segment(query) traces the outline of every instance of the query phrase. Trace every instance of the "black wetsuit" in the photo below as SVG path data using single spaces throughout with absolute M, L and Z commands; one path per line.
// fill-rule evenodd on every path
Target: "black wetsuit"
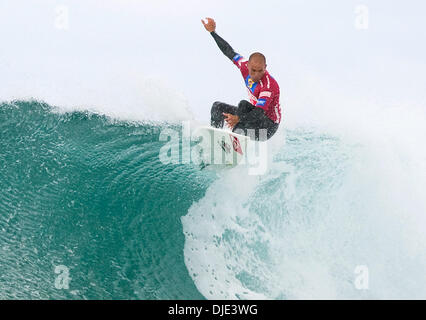
M 232 130 L 234 132 L 246 135 L 255 140 L 265 140 L 271 138 L 278 128 L 279 124 L 275 122 L 265 114 L 265 110 L 260 107 L 254 105 L 248 101 L 242 100 L 236 107 L 222 102 L 215 102 L 212 107 L 211 112 L 211 125 L 214 127 L 219 128 L 223 127 L 225 116 L 221 113 L 228 113 L 240 116 L 239 117 L 239 121 Z M 232 61 L 235 63 L 235 58 L 240 57 L 232 48 L 228 43 L 213 31 L 211 34 L 222 52 Z

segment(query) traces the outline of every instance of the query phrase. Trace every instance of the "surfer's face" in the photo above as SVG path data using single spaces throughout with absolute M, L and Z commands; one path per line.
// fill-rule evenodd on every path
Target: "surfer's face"
M 263 60 L 259 59 L 251 59 L 253 60 L 249 60 L 248 65 L 247 65 L 251 79 L 255 82 L 259 81 L 263 76 L 266 70 L 266 65 Z

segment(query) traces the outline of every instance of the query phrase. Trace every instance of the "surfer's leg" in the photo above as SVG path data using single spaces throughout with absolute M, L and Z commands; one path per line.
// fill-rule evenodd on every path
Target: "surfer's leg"
M 259 120 L 255 114 L 252 118 L 252 116 L 245 116 L 245 120 L 240 120 L 233 129 L 233 132 L 238 133 L 236 134 L 248 135 L 251 133 L 246 130 L 249 129 L 253 129 L 257 128 L 260 124 Z M 237 115 L 241 118 L 242 115 L 246 115 L 255 109 L 256 107 L 250 103 L 251 102 L 245 100 L 241 100 L 238 106 L 237 113 Z M 251 137 L 252 139 L 255 137 Z
M 251 112 L 255 107 L 250 102 L 245 100 L 241 100 L 239 104 L 238 105 L 237 113 L 236 114 L 240 116 L 243 114 L 245 114 Z
M 232 131 L 238 134 L 246 135 L 249 136 L 251 132 L 246 130 L 249 129 L 254 129 L 260 126 L 260 121 L 258 118 L 258 114 L 248 115 L 247 117 L 247 114 L 254 110 L 256 107 L 250 103 L 251 102 L 242 99 L 238 105 L 237 113 L 236 114 L 241 118 L 244 114 L 244 120 L 240 120 L 233 129 Z M 250 137 L 253 139 L 256 137 Z
M 260 112 L 256 112 L 249 115 L 245 117 L 244 121 L 240 121 L 233 129 L 233 132 L 244 135 L 249 136 L 253 140 L 265 141 L 274 135 L 278 128 L 279 124 L 274 123 L 269 117 L 267 117 L 263 110 L 259 110 Z M 252 111 L 257 108 L 247 101 L 242 100 L 239 104 L 237 114 L 241 114 L 246 113 Z
M 279 124 L 277 123 L 275 123 L 271 121 L 273 123 L 267 127 L 267 139 L 271 138 L 276 132 L 279 126 Z
M 222 128 L 224 123 L 224 117 L 223 113 L 225 113 L 236 114 L 237 110 L 237 107 L 225 103 L 219 102 L 215 102 L 212 107 L 211 110 L 211 126 L 217 128 Z

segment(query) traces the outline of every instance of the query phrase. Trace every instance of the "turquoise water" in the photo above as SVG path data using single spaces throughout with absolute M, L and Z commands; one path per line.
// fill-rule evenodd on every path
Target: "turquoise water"
M 0 281 L 0 298 L 57 299 L 198 299 L 203 297 L 195 287 L 184 264 L 183 251 L 184 236 L 179 218 L 185 214 L 192 203 L 202 197 L 211 179 L 192 166 L 165 165 L 158 160 L 158 149 L 165 143 L 159 141 L 160 126 L 113 121 L 105 117 L 85 112 L 56 113 L 46 104 L 34 102 L 17 102 L 0 106 L 0 262 L 2 271 Z M 54 268 L 61 265 L 69 267 L 69 290 L 56 289 Z
M 395 133 L 382 123 L 381 135 L 372 135 L 373 126 L 364 132 L 360 126 L 350 127 L 350 134 L 335 134 L 317 129 L 302 127 L 277 133 L 268 145 L 268 168 L 263 175 L 249 175 L 243 167 L 221 171 L 201 170 L 193 163 L 163 163 L 158 156 L 166 144 L 174 146 L 177 142 L 162 141 L 160 135 L 165 129 L 181 132 L 181 124 L 124 121 L 89 112 L 67 111 L 36 101 L 15 101 L 0 104 L 0 299 L 253 299 L 328 299 L 425 298 L 426 241 L 425 236 L 424 163 L 417 133 L 414 119 L 398 117 L 398 121 L 410 123 L 406 128 Z M 368 270 L 367 289 L 359 289 L 356 284 L 359 275 L 356 270 Z

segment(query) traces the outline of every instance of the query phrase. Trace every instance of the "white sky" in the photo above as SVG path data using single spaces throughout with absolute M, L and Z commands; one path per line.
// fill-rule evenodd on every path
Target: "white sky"
M 215 18 L 218 32 L 239 53 L 246 56 L 255 51 L 262 51 L 268 59 L 268 70 L 279 82 L 282 94 L 281 102 L 291 115 L 292 108 L 304 109 L 320 95 L 327 101 L 335 94 L 348 99 L 378 100 L 383 104 L 425 104 L 426 66 L 426 26 L 424 15 L 426 4 L 421 1 L 402 1 L 368 0 L 362 1 L 316 0 L 216 1 L 178 0 L 68 0 L 0 0 L 0 36 L 2 40 L 0 55 L 0 100 L 32 96 L 52 103 L 99 104 L 110 102 L 124 108 L 131 103 L 139 104 L 136 82 L 142 79 L 159 78 L 183 96 L 196 117 L 207 120 L 211 104 L 218 99 L 235 105 L 247 95 L 239 72 L 219 50 L 211 36 L 205 31 L 199 19 L 209 16 Z M 356 7 L 364 4 L 368 9 L 368 29 L 362 30 L 356 28 Z M 62 5 L 67 11 L 68 25 L 66 29 L 57 28 Z

